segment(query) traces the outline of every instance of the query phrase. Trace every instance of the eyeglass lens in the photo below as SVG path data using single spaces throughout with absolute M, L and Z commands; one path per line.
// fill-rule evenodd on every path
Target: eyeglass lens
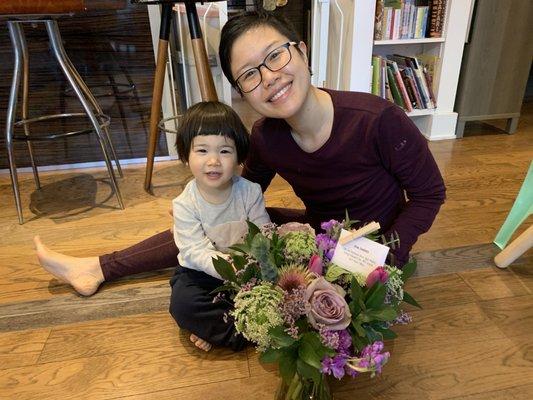
M 262 76 L 259 68 L 263 65 L 271 71 L 277 71 L 284 67 L 290 62 L 291 56 L 288 43 L 274 50 L 267 55 L 263 63 L 258 67 L 250 69 L 238 78 L 237 83 L 243 92 L 249 92 L 255 89 L 262 81 Z

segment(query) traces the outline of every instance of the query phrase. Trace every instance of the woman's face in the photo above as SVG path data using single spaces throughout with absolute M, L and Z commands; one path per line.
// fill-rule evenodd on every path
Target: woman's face
M 244 93 L 243 97 L 255 111 L 266 117 L 287 119 L 292 117 L 300 111 L 307 97 L 310 86 L 310 75 L 307 63 L 306 52 L 306 46 L 302 43 L 289 47 L 292 56 L 291 60 L 286 66 L 275 72 L 270 71 L 264 66 L 260 67 L 262 81 L 259 86 L 249 93 Z M 231 69 L 233 77 L 237 78 L 248 69 L 256 67 L 263 62 L 266 56 L 273 50 L 290 40 L 269 26 L 260 26 L 245 33 L 235 41 L 231 50 Z M 300 48 L 303 54 L 298 51 L 296 45 Z

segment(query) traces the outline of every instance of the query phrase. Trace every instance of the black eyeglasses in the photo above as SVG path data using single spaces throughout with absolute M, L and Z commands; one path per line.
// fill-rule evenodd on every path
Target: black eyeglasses
M 295 42 L 288 42 L 273 50 L 267 55 L 261 64 L 254 68 L 251 68 L 242 73 L 236 80 L 237 85 L 244 94 L 252 91 L 258 87 L 262 81 L 262 75 L 260 69 L 263 66 L 273 72 L 277 71 L 283 68 L 291 61 L 292 57 L 289 46 L 298 44 Z

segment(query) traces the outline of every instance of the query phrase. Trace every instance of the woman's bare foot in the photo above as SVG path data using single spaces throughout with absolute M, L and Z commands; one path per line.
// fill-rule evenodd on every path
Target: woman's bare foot
M 39 236 L 34 236 L 34 242 L 37 252 L 37 256 L 42 267 L 57 278 L 68 283 L 80 294 L 84 296 L 90 296 L 95 293 L 104 279 L 98 257 L 91 257 L 81 258 L 69 256 L 48 249 L 41 241 Z
M 207 352 L 208 351 L 212 348 L 212 345 L 209 343 L 193 334 L 191 334 L 190 337 L 191 342 L 198 348 Z

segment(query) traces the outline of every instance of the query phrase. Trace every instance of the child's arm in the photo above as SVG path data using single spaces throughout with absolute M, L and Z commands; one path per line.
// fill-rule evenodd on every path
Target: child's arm
M 213 266 L 212 257 L 222 257 L 227 258 L 227 255 L 216 250 L 214 246 L 204 232 L 199 215 L 195 215 L 194 211 L 179 202 L 173 201 L 173 214 L 174 226 L 173 233 L 175 242 L 179 250 L 178 259 L 180 265 L 184 267 L 201 271 L 206 273 L 218 279 L 222 279 Z
M 268 213 L 266 212 L 264 199 L 260 184 L 258 184 L 249 182 L 249 190 L 247 198 L 247 218 L 252 222 L 259 227 L 266 224 L 271 222 Z

